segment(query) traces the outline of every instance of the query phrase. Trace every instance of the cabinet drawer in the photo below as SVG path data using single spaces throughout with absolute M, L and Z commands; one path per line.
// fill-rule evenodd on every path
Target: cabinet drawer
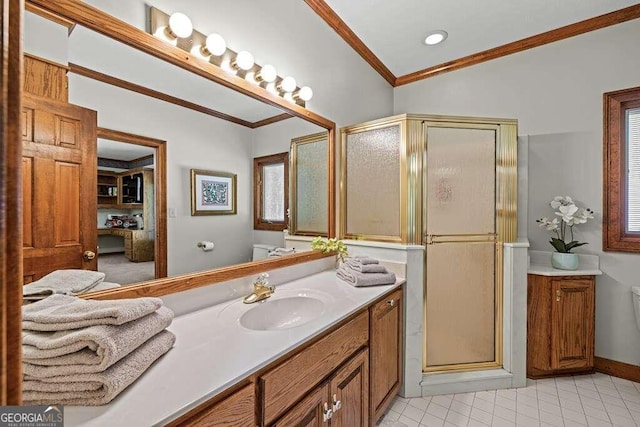
M 244 387 L 226 398 L 211 405 L 206 403 L 195 409 L 184 417 L 169 425 L 173 426 L 211 426 L 240 427 L 255 426 L 255 405 L 254 386 L 251 384 Z
M 262 390 L 264 424 L 270 424 L 288 408 L 305 395 L 323 379 L 339 366 L 360 348 L 367 344 L 369 336 L 369 319 L 368 312 L 364 312 L 353 320 L 308 347 L 261 377 L 260 382 Z

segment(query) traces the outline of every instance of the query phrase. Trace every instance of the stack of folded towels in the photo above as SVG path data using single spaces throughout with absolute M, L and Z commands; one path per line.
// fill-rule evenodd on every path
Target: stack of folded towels
M 387 270 L 384 266 L 380 265 L 378 260 L 364 256 L 356 256 L 358 257 L 348 258 L 337 270 L 337 276 L 342 280 L 354 286 L 359 287 L 394 284 L 396 280 L 395 274 Z
M 38 280 L 23 286 L 23 299 L 26 301 L 35 301 L 43 299 L 53 294 L 76 295 L 80 295 L 85 293 L 121 287 L 119 284 L 104 282 L 105 274 L 101 272 L 77 269 L 67 269 L 65 270 L 56 270 Z
M 281 256 L 289 255 L 295 253 L 295 248 L 286 248 L 278 247 L 268 252 L 268 256 L 269 258 L 276 257 L 283 257 Z
M 103 405 L 109 402 L 138 378 L 155 361 L 172 347 L 175 341 L 174 334 L 164 329 L 172 323 L 174 313 L 164 306 L 160 298 L 143 298 L 116 300 L 84 300 L 71 296 L 55 294 L 38 302 L 23 307 L 23 404 L 38 405 L 58 404 L 69 405 Z

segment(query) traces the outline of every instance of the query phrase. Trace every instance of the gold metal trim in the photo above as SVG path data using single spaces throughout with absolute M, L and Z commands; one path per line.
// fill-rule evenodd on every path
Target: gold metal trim
M 368 122 L 363 124 L 346 127 L 341 128 L 340 149 L 340 167 L 341 171 L 340 178 L 340 220 L 339 235 L 341 239 L 382 241 L 386 242 L 403 243 L 407 242 L 408 215 L 407 210 L 408 199 L 407 192 L 408 181 L 407 176 L 407 158 L 406 154 L 407 148 L 406 138 L 407 132 L 407 124 L 405 119 L 406 115 L 401 115 Z M 392 126 L 399 126 L 400 130 L 400 144 L 399 148 L 400 152 L 400 182 L 399 189 L 400 195 L 399 206 L 400 214 L 399 235 L 370 235 L 361 233 L 351 232 L 347 229 L 347 196 L 346 192 L 347 178 L 347 146 L 346 142 L 349 135 L 390 127 Z
M 290 186 L 290 199 L 289 232 L 290 235 L 307 236 L 319 236 L 328 237 L 329 230 L 324 231 L 310 230 L 299 230 L 297 227 L 298 219 L 297 215 L 298 211 L 297 206 L 297 175 L 298 147 L 305 144 L 320 142 L 326 140 L 329 148 L 329 135 L 326 131 L 291 139 L 290 158 L 289 178 Z M 327 215 L 330 216 L 329 206 L 327 206 Z

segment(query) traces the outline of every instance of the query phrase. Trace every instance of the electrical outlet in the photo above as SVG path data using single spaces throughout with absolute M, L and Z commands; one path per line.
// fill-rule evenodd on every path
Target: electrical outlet
M 169 218 L 176 218 L 177 216 L 177 209 L 175 208 L 168 208 L 168 214 Z

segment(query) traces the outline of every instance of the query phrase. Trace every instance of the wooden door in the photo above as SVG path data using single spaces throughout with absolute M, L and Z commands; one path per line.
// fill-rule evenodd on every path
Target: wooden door
M 326 426 L 328 421 L 326 415 L 329 409 L 328 404 L 328 384 L 325 383 L 310 393 L 299 403 L 293 407 L 281 418 L 272 426 L 285 427 L 317 427 Z
M 369 358 L 369 351 L 365 349 L 353 357 L 335 373 L 330 382 L 330 394 L 329 405 L 333 412 L 331 419 L 331 427 L 364 427 L 369 426 L 369 374 L 368 370 Z
M 73 105 L 35 96 L 25 95 L 23 99 L 22 124 L 23 156 L 23 263 L 25 284 L 38 279 L 54 270 L 71 268 L 97 270 L 97 259 L 84 259 L 83 255 L 87 250 L 95 255 L 97 251 L 96 162 L 96 112 Z
M 558 279 L 552 281 L 551 338 L 551 369 L 593 367 L 594 326 L 594 314 L 595 302 L 594 281 L 589 279 Z
M 371 419 L 375 422 L 380 418 L 396 394 L 401 384 L 402 366 L 401 350 L 403 345 L 402 340 L 402 291 L 398 291 L 371 307 L 370 324 L 370 352 L 371 356 L 370 377 Z

